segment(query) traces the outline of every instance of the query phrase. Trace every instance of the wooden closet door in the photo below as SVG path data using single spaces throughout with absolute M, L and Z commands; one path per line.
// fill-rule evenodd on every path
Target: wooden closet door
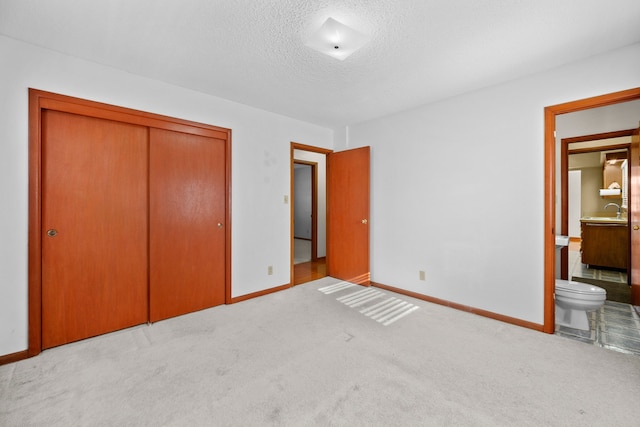
M 150 137 L 150 321 L 155 321 L 223 304 L 225 300 L 225 181 L 225 141 L 209 137 L 152 128 Z
M 42 120 L 42 330 L 42 347 L 47 348 L 147 322 L 148 310 L 147 187 L 148 131 L 145 127 L 54 111 L 44 110 Z

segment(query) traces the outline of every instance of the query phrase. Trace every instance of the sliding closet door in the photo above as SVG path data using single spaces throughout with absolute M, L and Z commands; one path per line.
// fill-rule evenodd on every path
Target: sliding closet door
M 148 131 L 145 127 L 44 109 L 42 116 L 42 348 L 47 348 L 139 324 L 146 322 L 148 314 L 147 247 L 147 151 Z
M 226 141 L 192 134 L 152 128 L 150 135 L 150 321 L 156 321 L 225 303 L 225 177 Z

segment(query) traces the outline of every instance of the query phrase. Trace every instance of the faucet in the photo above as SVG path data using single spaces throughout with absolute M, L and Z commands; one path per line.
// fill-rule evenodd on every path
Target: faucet
M 613 206 L 617 207 L 617 219 L 620 219 L 621 217 L 621 206 L 615 203 L 609 203 L 605 205 L 603 209 L 605 209 L 609 207 L 609 206 Z

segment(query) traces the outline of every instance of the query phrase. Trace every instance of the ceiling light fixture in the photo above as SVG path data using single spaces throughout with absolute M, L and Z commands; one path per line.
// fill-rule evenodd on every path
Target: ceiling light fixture
M 325 22 L 309 39 L 305 45 L 317 51 L 335 58 L 341 60 L 345 59 L 370 41 L 370 37 L 355 30 L 337 21 L 332 18 L 328 18 Z

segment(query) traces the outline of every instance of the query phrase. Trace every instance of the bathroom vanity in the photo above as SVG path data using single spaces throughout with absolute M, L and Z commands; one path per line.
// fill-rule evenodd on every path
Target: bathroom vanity
M 620 269 L 627 269 L 628 259 L 629 241 L 628 222 L 626 218 L 621 219 L 614 217 L 583 217 L 581 220 L 581 241 L 582 263 L 590 265 Z

